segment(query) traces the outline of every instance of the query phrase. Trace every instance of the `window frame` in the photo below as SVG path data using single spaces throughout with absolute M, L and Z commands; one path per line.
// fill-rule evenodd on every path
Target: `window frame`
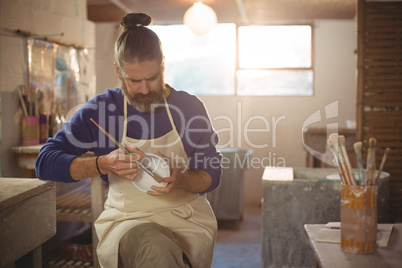
M 314 60 L 314 23 L 296 23 L 286 22 L 288 23 L 270 24 L 257 24 L 253 25 L 237 24 L 236 22 L 236 53 L 235 58 L 236 56 L 235 77 L 235 89 L 234 96 L 282 96 L 289 97 L 293 96 L 304 97 L 308 97 L 313 96 L 315 91 L 315 87 Z M 253 68 L 245 68 L 240 67 L 240 62 L 239 31 L 239 27 L 246 27 L 249 26 L 311 26 L 311 66 L 307 68 L 297 67 L 275 68 L 263 68 L 259 67 Z M 238 94 L 238 77 L 237 75 L 238 71 L 244 71 L 242 70 L 249 71 L 259 70 L 266 71 L 274 70 L 277 71 L 311 71 L 313 76 L 312 85 L 312 95 L 290 95 L 286 94 L 282 95 L 258 94 L 254 95 L 246 94 Z

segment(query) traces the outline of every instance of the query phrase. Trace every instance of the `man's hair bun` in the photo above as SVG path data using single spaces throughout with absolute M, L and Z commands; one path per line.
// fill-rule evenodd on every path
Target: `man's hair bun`
M 129 13 L 122 19 L 120 23 L 124 28 L 126 30 L 130 29 L 134 27 L 141 26 L 145 26 L 149 25 L 152 21 L 151 17 L 147 14 L 143 13 Z

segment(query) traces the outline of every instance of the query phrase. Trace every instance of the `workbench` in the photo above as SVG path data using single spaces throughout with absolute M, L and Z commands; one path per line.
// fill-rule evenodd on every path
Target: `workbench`
M 8 178 L 0 178 L 0 267 L 4 267 L 16 263 L 16 267 L 42 267 L 41 245 L 50 238 L 56 234 L 56 197 L 55 184 L 52 182 L 47 182 L 36 179 Z
M 315 238 L 320 230 L 325 225 L 321 224 L 306 224 L 304 227 L 306 231 L 312 248 L 315 254 L 317 262 L 317 266 L 321 268 L 352 268 L 356 267 L 375 268 L 379 267 L 386 268 L 400 268 L 402 265 L 402 224 L 394 224 L 390 239 L 387 247 L 377 247 L 376 252 L 369 254 L 356 254 L 346 253 L 341 250 L 339 243 L 316 242 Z
M 92 264 L 94 268 L 99 267 L 96 251 L 98 240 L 93 224 L 105 207 L 103 207 L 107 194 L 107 188 L 99 176 L 89 179 L 74 183 L 56 183 L 56 202 L 57 208 L 54 213 L 57 221 L 76 222 L 88 222 L 92 224 L 92 236 L 93 260 Z M 17 146 L 12 148 L 18 167 L 20 167 L 22 171 L 22 176 L 35 176 L 35 162 L 43 143 L 42 145 L 26 146 Z M 54 262 L 53 260 L 50 266 L 55 267 L 59 267 L 65 263 L 71 261 L 58 256 Z M 76 264 L 80 261 L 77 261 L 72 264 L 76 267 L 84 267 L 87 263 L 80 265 Z M 52 265 L 53 262 L 61 263 L 59 265 Z M 91 152 L 86 155 L 90 156 Z

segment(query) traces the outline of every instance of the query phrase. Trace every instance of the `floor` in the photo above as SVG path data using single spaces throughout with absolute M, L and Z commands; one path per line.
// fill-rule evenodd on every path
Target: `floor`
M 262 237 L 261 206 L 244 207 L 243 220 L 238 223 L 238 226 L 232 222 L 219 222 L 219 226 L 213 261 L 211 268 L 238 268 L 242 267 L 247 268 L 260 268 L 262 265 L 261 251 L 262 253 Z

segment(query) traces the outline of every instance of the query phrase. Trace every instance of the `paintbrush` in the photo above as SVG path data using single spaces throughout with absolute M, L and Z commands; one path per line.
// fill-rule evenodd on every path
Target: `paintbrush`
M 350 178 L 350 183 L 351 181 L 352 185 L 357 185 L 352 169 L 347 153 L 345 145 L 345 138 L 343 135 L 339 135 L 338 138 L 338 142 L 340 150 L 340 154 L 342 154 L 342 159 L 343 157 L 344 161 L 348 174 Z
M 122 145 L 115 139 L 94 120 L 91 118 L 89 119 L 107 136 L 126 154 L 131 154 L 131 153 L 127 148 Z M 159 183 L 161 183 L 163 179 L 162 177 L 158 175 L 151 171 L 146 167 L 139 161 L 136 161 L 137 164 L 149 175 L 156 181 Z
M 338 140 L 338 133 L 334 133 L 329 136 L 329 138 L 327 142 L 331 151 L 332 151 L 335 159 L 337 159 L 338 167 L 339 172 L 343 182 L 347 185 L 351 185 L 350 178 L 345 164 L 343 159 L 342 154 L 339 153 Z
M 346 184 L 345 177 L 343 173 L 343 171 L 339 165 L 339 163 L 336 150 L 334 146 L 331 142 L 332 141 L 328 140 L 328 144 L 329 148 L 331 151 L 333 155 L 333 161 L 334 165 L 338 168 L 338 172 L 343 183 Z
M 366 165 L 367 179 L 366 177 L 367 183 L 365 184 L 369 185 L 373 185 L 374 181 L 375 167 L 375 151 L 376 139 L 372 137 L 369 140 L 369 146 L 367 154 L 367 161 Z
M 379 185 L 379 181 L 381 174 L 381 173 L 383 169 L 388 155 L 390 150 L 390 148 L 386 148 L 386 149 L 382 158 L 382 159 L 379 170 L 378 170 L 375 180 L 375 185 L 377 186 Z
M 344 177 L 345 184 L 348 185 L 353 185 L 352 179 L 351 179 L 349 171 L 344 160 L 343 155 L 340 151 L 338 140 L 339 135 L 336 133 L 334 133 L 330 135 L 328 140 L 328 144 L 332 144 L 334 146 L 336 154 L 338 157 L 338 163 Z
M 25 116 L 28 116 L 29 115 L 27 109 L 25 101 L 22 94 L 22 87 L 24 86 L 19 87 L 21 88 L 17 88 L 17 92 L 19 99 L 21 103 L 21 107 Z
M 354 149 L 356 154 L 358 170 L 359 184 L 359 185 L 363 185 L 365 184 L 364 177 L 364 169 L 362 156 L 361 152 L 362 146 L 362 142 L 357 142 L 355 143 L 354 144 Z

